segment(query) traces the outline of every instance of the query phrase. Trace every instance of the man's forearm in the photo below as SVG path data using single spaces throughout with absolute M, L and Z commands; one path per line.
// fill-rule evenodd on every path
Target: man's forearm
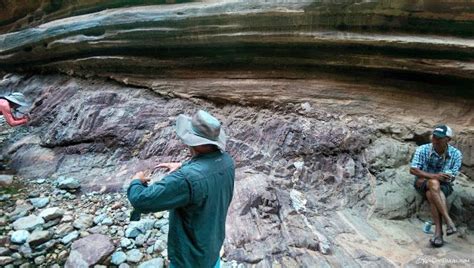
M 434 174 L 422 171 L 422 170 L 415 168 L 411 168 L 410 171 L 411 174 L 421 178 L 432 179 Z
M 416 168 L 412 168 L 414 167 L 410 168 L 410 173 L 420 178 L 431 179 L 438 180 L 444 182 L 451 180 L 451 176 L 449 174 L 441 173 L 429 173 Z

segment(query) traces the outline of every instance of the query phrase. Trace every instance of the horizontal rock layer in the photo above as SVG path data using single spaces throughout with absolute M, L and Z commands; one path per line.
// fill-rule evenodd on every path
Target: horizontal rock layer
M 393 6 L 378 2 L 350 4 L 341 10 L 339 5 L 306 2 L 284 3 L 278 1 L 267 3 L 251 2 L 218 1 L 214 3 L 201 3 L 138 7 L 108 10 L 54 21 L 20 31 L 0 35 L 0 70 L 27 70 L 57 71 L 85 76 L 98 75 L 110 77 L 112 73 L 130 76 L 193 78 L 199 77 L 264 78 L 289 78 L 350 77 L 375 82 L 387 79 L 394 79 L 398 81 L 418 81 L 429 84 L 430 90 L 448 92 L 472 99 L 474 45 L 472 31 L 474 24 L 471 11 L 467 4 L 460 4 L 466 12 L 456 16 L 448 9 L 443 12 L 427 13 L 407 8 L 403 1 L 392 1 L 401 4 Z M 449 87 L 450 91 L 438 88 Z M 429 29 L 437 31 L 430 34 Z

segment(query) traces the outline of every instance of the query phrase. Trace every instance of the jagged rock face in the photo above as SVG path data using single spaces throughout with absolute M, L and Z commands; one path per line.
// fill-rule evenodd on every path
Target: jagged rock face
M 385 267 L 410 262 L 421 253 L 412 237 L 402 236 L 394 242 L 387 238 L 400 231 L 379 219 L 406 219 L 418 214 L 425 218 L 429 209 L 412 187 L 413 179 L 408 173 L 408 163 L 417 143 L 427 142 L 427 133 L 445 110 L 435 111 L 434 118 L 428 117 L 421 121 L 382 110 L 377 114 L 363 114 L 356 108 L 365 109 L 361 98 L 341 89 L 333 101 L 326 99 L 327 104 L 308 102 L 284 106 L 276 100 L 273 109 L 229 104 L 217 101 L 217 106 L 211 101 L 226 99 L 217 95 L 206 100 L 192 94 L 179 93 L 180 98 L 171 98 L 159 90 L 157 94 L 145 88 L 134 88 L 99 79 L 78 79 L 58 74 L 4 79 L 4 86 L 12 86 L 35 99 L 31 122 L 27 132 L 19 129 L 13 134 L 4 149 L 11 159 L 11 165 L 26 179 L 63 176 L 80 179 L 82 190 L 121 191 L 136 171 L 153 167 L 155 162 L 184 160 L 189 152 L 175 136 L 173 126 L 176 116 L 181 113 L 191 114 L 198 108 L 206 109 L 222 120 L 229 136 L 227 149 L 235 158 L 237 169 L 235 196 L 229 212 L 224 257 L 241 263 L 267 265 L 276 262 L 290 266 L 341 265 L 364 266 L 369 263 Z M 472 228 L 472 180 L 463 176 L 456 181 L 455 192 L 449 201 L 457 222 L 466 224 Z M 458 132 L 456 141 L 472 139 L 472 130 L 460 120 L 453 127 Z M 401 253 L 397 258 L 376 249 L 385 243 Z M 217 92 L 222 83 L 207 83 L 208 94 Z M 448 111 L 458 104 L 443 99 L 442 103 Z M 178 88 L 185 80 L 168 81 L 167 86 Z M 348 104 L 337 110 L 330 103 L 342 100 Z M 375 106 L 382 106 L 382 99 L 373 98 L 364 101 L 377 102 Z M 159 171 L 152 176 L 157 180 L 165 174 Z M 472 168 L 464 164 L 463 172 L 472 172 Z M 419 107 L 413 106 L 412 116 L 417 117 L 415 112 Z M 360 237 L 346 235 L 355 231 Z M 418 101 L 400 97 L 409 103 Z M 407 250 L 407 243 L 414 245 Z M 258 104 L 257 94 L 253 101 Z

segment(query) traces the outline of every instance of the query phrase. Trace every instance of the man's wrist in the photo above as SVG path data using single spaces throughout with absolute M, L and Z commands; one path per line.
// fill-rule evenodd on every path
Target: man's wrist
M 140 178 L 134 177 L 136 178 L 132 178 L 132 183 L 138 182 L 137 183 L 143 184 L 142 180 Z

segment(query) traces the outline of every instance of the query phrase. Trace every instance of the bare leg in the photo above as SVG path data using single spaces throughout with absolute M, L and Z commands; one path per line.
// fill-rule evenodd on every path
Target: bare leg
M 440 190 L 440 182 L 436 180 L 429 180 L 428 183 L 428 191 L 426 192 L 431 192 L 431 198 L 433 202 L 436 206 L 439 212 L 445 219 L 447 223 L 447 224 L 451 226 L 453 224 L 452 220 L 449 216 L 447 209 L 446 200 L 443 193 Z
M 454 226 L 454 223 L 450 217 L 448 211 L 447 207 L 447 203 L 446 198 L 443 192 L 441 191 L 440 190 L 440 195 L 445 212 L 446 210 L 446 215 L 443 215 L 443 216 L 445 220 L 447 225 L 450 226 Z
M 427 191 L 426 194 L 426 196 L 430 205 L 431 210 L 431 214 L 435 225 L 435 235 L 436 237 L 441 236 L 442 232 L 442 224 L 440 214 L 433 200 L 433 193 L 429 191 Z

